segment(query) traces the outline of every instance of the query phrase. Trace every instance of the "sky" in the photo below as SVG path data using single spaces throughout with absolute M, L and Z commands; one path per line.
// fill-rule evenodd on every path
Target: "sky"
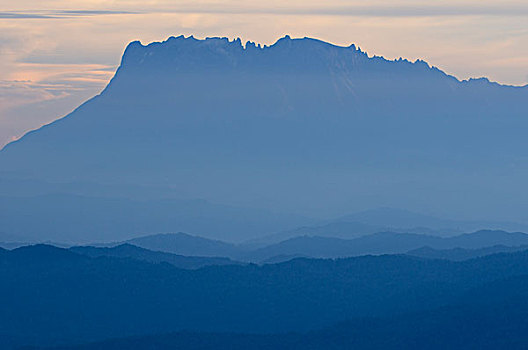
M 413 60 L 420 58 L 461 79 L 484 76 L 504 84 L 523 85 L 528 83 L 528 1 L 454 0 L 435 1 L 399 0 L 329 0 L 325 1 L 301 0 L 236 1 L 230 0 L 203 1 L 135 0 L 17 0 L 0 0 L 0 147 L 28 131 L 66 115 L 83 102 L 101 91 L 115 72 L 127 42 L 140 39 L 143 43 L 166 40 L 169 36 L 190 35 L 200 38 L 211 36 L 223 36 L 268 44 L 287 34 L 293 37 L 313 37 L 341 45 L 356 44 L 370 55 L 377 55 L 392 59 L 401 57 Z

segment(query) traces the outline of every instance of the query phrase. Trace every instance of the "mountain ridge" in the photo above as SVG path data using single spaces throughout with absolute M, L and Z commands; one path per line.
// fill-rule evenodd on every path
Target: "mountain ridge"
M 401 57 L 393 60 L 377 55 L 369 56 L 367 52 L 363 51 L 353 43 L 348 46 L 343 46 L 334 44 L 318 39 L 309 37 L 297 38 L 292 38 L 288 35 L 278 39 L 276 42 L 270 45 L 264 45 L 249 41 L 243 44 L 240 38 L 231 40 L 226 37 L 207 37 L 203 39 L 196 39 L 192 34 L 188 37 L 182 35 L 178 36 L 171 36 L 164 41 L 155 42 L 151 42 L 145 45 L 139 40 L 131 41 L 125 48 L 120 64 L 117 69 L 116 75 L 121 67 L 128 63 L 129 56 L 133 54 L 129 52 L 131 51 L 142 49 L 142 50 L 176 41 L 191 41 L 209 43 L 213 42 L 218 42 L 230 45 L 236 44 L 235 47 L 244 50 L 254 49 L 263 50 L 274 47 L 285 41 L 310 41 L 336 48 L 353 50 L 360 55 L 372 60 L 382 60 L 386 62 L 397 63 L 402 63 L 425 66 L 431 70 L 439 72 L 450 78 L 455 80 L 460 83 L 464 83 L 468 84 L 475 83 L 482 83 L 494 85 L 502 87 L 519 88 L 524 88 L 528 89 L 528 84 L 520 86 L 498 83 L 500 82 L 491 81 L 486 77 L 460 79 L 453 75 L 447 73 L 438 67 L 430 65 L 427 61 L 420 59 L 413 61 Z M 40 127 L 29 131 L 21 137 L 12 141 L 0 148 L 0 152 L 9 145 L 18 143 L 26 134 L 30 134 L 55 123 L 69 116 L 66 115 Z M 115 78 L 114 76 L 103 90 L 92 99 L 104 94 Z M 78 106 L 72 113 L 90 101 L 91 99 Z
M 440 251 L 453 248 L 471 250 L 465 254 L 470 256 L 484 256 L 496 252 L 520 251 L 524 245 L 528 245 L 528 234 L 520 232 L 509 232 L 497 230 L 482 230 L 474 232 L 447 237 L 443 237 L 413 233 L 383 232 L 368 234 L 352 239 L 346 239 L 329 236 L 298 236 L 278 242 L 260 246 L 243 243 L 237 245 L 183 233 L 171 234 L 161 234 L 146 236 L 104 246 L 114 246 L 122 244 L 131 244 L 146 249 L 187 256 L 218 257 L 228 257 L 234 260 L 262 264 L 281 262 L 301 257 L 310 258 L 336 259 L 369 255 L 402 254 L 427 258 L 419 250 L 425 247 L 434 248 Z M 495 250 L 494 246 L 502 245 L 504 249 Z M 473 250 L 483 250 L 480 254 Z
M 368 255 L 401 254 L 407 254 L 411 251 L 412 256 L 422 257 L 412 251 L 425 247 L 440 249 L 452 249 L 456 248 L 469 249 L 481 249 L 501 245 L 512 247 L 516 247 L 528 244 L 528 234 L 517 232 L 512 233 L 503 231 L 482 230 L 476 232 L 447 237 L 442 237 L 420 234 L 385 232 L 380 232 L 351 239 L 344 239 L 332 237 L 308 236 L 300 236 L 288 239 L 284 241 L 259 248 L 247 253 L 248 260 L 260 262 L 282 256 L 289 257 L 301 256 L 315 258 L 341 258 Z
M 528 84 L 520 85 L 503 84 L 495 81 L 491 81 L 488 77 L 473 77 L 465 79 L 460 79 L 453 75 L 447 73 L 438 67 L 432 65 L 428 62 L 419 58 L 412 61 L 401 57 L 397 59 L 388 59 L 381 55 L 375 55 L 369 56 L 367 52 L 360 49 L 356 44 L 352 43 L 347 46 L 334 44 L 320 39 L 309 37 L 303 37 L 293 38 L 289 35 L 280 38 L 272 44 L 266 45 L 247 40 L 245 45 L 239 37 L 231 40 L 227 37 L 206 37 L 203 39 L 198 39 L 191 35 L 187 37 L 181 35 L 179 36 L 171 36 L 164 41 L 155 42 L 151 42 L 145 45 L 140 40 L 136 40 L 129 43 L 125 49 L 120 66 L 124 66 L 127 54 L 132 55 L 129 51 L 139 49 L 143 50 L 153 47 L 176 42 L 190 42 L 208 44 L 212 46 L 221 46 L 220 43 L 226 47 L 231 47 L 237 50 L 264 50 L 283 45 L 291 45 L 295 42 L 310 42 L 315 43 L 335 49 L 348 49 L 353 51 L 359 55 L 372 60 L 381 60 L 387 62 L 408 64 L 421 66 L 435 72 L 439 72 L 448 77 L 454 79 L 458 82 L 463 83 L 488 83 L 502 87 L 523 88 L 527 88 Z
M 179 255 L 155 250 L 150 250 L 128 243 L 125 243 L 110 247 L 76 246 L 69 248 L 69 250 L 79 254 L 91 257 L 109 257 L 126 258 L 139 260 L 154 263 L 168 263 L 179 268 L 188 269 L 197 269 L 205 266 L 220 265 L 236 265 L 241 263 L 222 257 L 206 257 L 194 255 L 190 256 Z
M 200 40 L 180 37 L 144 46 L 136 41 L 127 47 L 118 71 L 104 91 L 64 118 L 28 134 L 0 150 L 0 168 L 5 174 L 53 183 L 91 182 L 110 185 L 165 186 L 189 198 L 200 198 L 224 204 L 250 203 L 284 212 L 296 212 L 309 217 L 330 217 L 348 207 L 364 208 L 384 206 L 424 209 L 428 212 L 462 213 L 466 217 L 488 217 L 499 220 L 526 221 L 522 206 L 523 180 L 528 173 L 526 140 L 522 132 L 528 125 L 525 112 L 528 107 L 527 88 L 502 86 L 483 79 L 461 81 L 422 61 L 389 60 L 369 56 L 355 47 L 339 47 L 316 40 L 283 38 L 273 45 L 260 48 L 225 39 Z M 497 188 L 494 194 L 482 189 Z

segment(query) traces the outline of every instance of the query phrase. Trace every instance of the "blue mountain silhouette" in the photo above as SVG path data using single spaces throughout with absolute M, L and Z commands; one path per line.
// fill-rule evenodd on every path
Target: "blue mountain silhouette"
M 391 60 L 369 56 L 355 46 L 341 47 L 310 38 L 292 39 L 288 36 L 267 47 L 220 38 L 198 39 L 180 36 L 146 46 L 134 41 L 125 50 L 120 67 L 105 90 L 67 116 L 28 134 L 0 151 L 0 168 L 4 177 L 52 183 L 92 182 L 106 185 L 159 186 L 177 190 L 188 198 L 202 198 L 221 203 L 249 203 L 283 212 L 294 211 L 310 216 L 336 216 L 352 203 L 363 208 L 386 206 L 438 210 L 462 217 L 506 218 L 521 221 L 525 219 L 523 200 L 528 194 L 525 179 L 528 174 L 526 130 L 528 126 L 528 88 L 505 86 L 482 79 L 460 81 L 423 61 Z

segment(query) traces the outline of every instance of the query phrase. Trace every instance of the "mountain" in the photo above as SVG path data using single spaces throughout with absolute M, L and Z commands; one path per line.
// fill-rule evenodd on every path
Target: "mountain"
M 523 201 L 528 193 L 525 183 L 528 167 L 525 161 L 528 143 L 523 131 L 527 129 L 528 87 L 505 86 L 482 79 L 459 80 L 423 61 L 391 60 L 370 56 L 355 46 L 341 47 L 310 38 L 292 39 L 287 36 L 266 47 L 220 38 L 198 39 L 180 36 L 147 45 L 134 41 L 127 46 L 116 74 L 102 93 L 88 101 L 67 116 L 32 132 L 0 150 L 1 178 L 41 184 L 30 191 L 19 185 L 20 191 L 8 191 L 11 198 L 55 193 L 58 184 L 93 183 L 103 186 L 128 185 L 128 191 L 144 193 L 144 187 L 164 188 L 187 199 L 201 198 L 214 203 L 272 209 L 276 212 L 295 212 L 304 216 L 326 218 L 338 215 L 348 208 L 401 207 L 468 217 L 481 217 L 526 221 Z M 87 195 L 67 185 L 67 194 Z M 245 239 L 259 236 L 248 229 Z M 285 226 L 266 233 L 291 229 Z M 87 240 L 94 239 L 87 233 L 83 233 Z
M 447 238 L 437 247 L 444 248 L 455 248 L 457 247 L 470 249 L 474 249 L 498 245 L 514 246 L 518 246 L 527 244 L 528 234 L 521 232 L 508 232 L 497 230 L 481 230 L 476 232 L 456 236 Z
M 233 257 L 241 254 L 241 250 L 235 245 L 221 241 L 208 239 L 179 232 L 172 234 L 159 234 L 140 237 L 126 241 L 133 245 L 151 250 L 183 255 L 190 256 L 219 257 Z
M 0 242 L 0 247 L 4 249 L 13 249 L 25 246 L 29 244 L 30 244 L 28 240 L 27 242 Z
M 351 239 L 374 233 L 388 231 L 388 227 L 369 225 L 357 222 L 339 222 L 326 223 L 319 225 L 298 227 L 294 229 L 275 233 L 243 242 L 243 246 L 250 248 L 257 248 L 272 244 L 277 243 L 293 238 L 304 236 L 311 236 L 335 238 L 346 239 Z M 419 233 L 424 233 L 423 231 L 430 233 L 431 230 L 425 229 Z
M 388 340 L 418 339 L 422 334 L 425 338 L 437 329 L 436 322 L 453 325 L 452 310 L 461 310 L 456 316 L 468 324 L 462 329 L 455 327 L 461 332 L 490 319 L 489 315 L 495 315 L 495 325 L 501 324 L 516 335 L 526 334 L 515 327 L 515 320 L 526 319 L 526 277 L 528 273 L 528 251 L 493 255 L 461 262 L 424 259 L 407 256 L 372 256 L 333 260 L 297 259 L 279 264 L 210 266 L 195 270 L 179 269 L 169 264 L 154 264 L 138 260 L 107 257 L 90 258 L 66 249 L 46 246 L 31 246 L 0 253 L 0 298 L 4 301 L 0 318 L 0 340 L 4 347 L 23 345 L 47 346 L 90 342 L 114 337 L 141 336 L 179 331 L 266 334 L 309 331 L 328 327 L 339 330 L 328 338 L 332 344 L 360 340 L 361 330 L 369 329 L 366 319 L 381 319 L 372 332 L 364 334 L 367 344 L 371 333 L 379 343 Z M 340 330 L 332 325 L 349 320 L 353 325 Z M 446 313 L 435 312 L 447 306 L 453 309 Z M 400 324 L 401 314 L 408 320 Z M 403 329 L 402 336 L 396 336 Z
M 110 257 L 129 258 L 154 263 L 168 263 L 179 268 L 188 269 L 197 269 L 205 266 L 218 265 L 227 265 L 240 264 L 228 258 L 214 257 L 184 256 L 145 249 L 129 244 L 123 244 L 109 248 L 102 247 L 80 246 L 70 248 L 70 250 L 76 253 L 92 257 Z
M 260 262 L 275 261 L 281 261 L 291 257 L 299 256 L 321 258 L 332 258 L 358 256 L 372 254 L 376 255 L 385 254 L 403 254 L 426 246 L 438 249 L 480 249 L 500 245 L 515 247 L 528 244 L 528 234 L 518 232 L 512 233 L 501 231 L 482 230 L 477 232 L 444 238 L 440 237 L 418 234 L 387 232 L 383 232 L 367 235 L 354 239 L 348 240 L 330 237 L 304 236 L 289 239 L 279 243 L 269 245 L 246 253 L 245 260 Z
M 458 233 L 488 229 L 515 231 L 520 231 L 527 230 L 528 226 L 520 223 L 501 221 L 487 221 L 483 220 L 477 221 L 463 220 L 453 220 L 445 219 L 401 209 L 385 207 L 381 207 L 347 215 L 334 220 L 334 223 L 359 223 L 372 226 L 385 228 L 385 230 L 406 230 L 411 233 L 427 233 L 428 229 L 430 234 L 442 236 L 452 236 Z M 417 232 L 408 231 L 413 230 Z M 382 231 L 378 229 L 378 232 Z
M 441 229 L 456 229 L 458 225 L 453 221 L 447 220 L 406 210 L 394 208 L 383 207 L 374 209 L 367 210 L 343 216 L 335 220 L 338 222 L 347 222 L 360 223 L 367 225 L 390 228 L 400 228 L 398 229 L 417 227 L 423 227 Z
M 351 224 L 356 225 L 360 224 L 369 227 L 375 227 L 377 232 L 388 231 L 414 233 L 421 233 L 446 237 L 458 235 L 464 232 L 484 230 L 497 230 L 520 231 L 528 230 L 528 225 L 516 222 L 483 220 L 476 221 L 468 220 L 454 220 L 446 219 L 402 209 L 385 207 L 362 211 L 340 217 L 331 221 L 328 225 L 342 225 Z
M 244 242 L 245 247 L 259 247 L 301 236 L 314 236 L 347 239 L 352 239 L 375 233 L 384 232 L 422 234 L 443 237 L 450 237 L 466 232 L 471 232 L 489 229 L 528 232 L 528 225 L 513 222 L 497 221 L 461 221 L 444 219 L 401 209 L 383 207 L 355 213 L 329 220 L 310 226 L 305 226 L 264 236 Z
M 2 268 L 9 270 L 15 265 L 19 264 L 25 267 L 36 267 L 41 264 L 45 264 L 49 267 L 64 267 L 64 264 L 71 263 L 73 264 L 86 261 L 89 258 L 78 255 L 66 249 L 50 245 L 42 244 L 37 244 L 35 245 L 24 246 L 10 250 L 2 250 Z
M 121 243 L 105 244 L 112 246 L 123 244 L 129 244 L 150 250 L 186 256 L 209 257 L 226 257 L 234 260 L 266 264 L 282 262 L 301 257 L 324 258 L 333 258 L 357 256 L 372 254 L 376 255 L 387 254 L 404 254 L 417 249 L 428 247 L 438 249 L 482 249 L 500 245 L 507 247 L 520 247 L 528 244 L 528 235 L 520 232 L 513 233 L 496 230 L 483 230 L 475 232 L 448 237 L 441 237 L 422 234 L 390 232 L 380 232 L 366 235 L 353 239 L 344 239 L 333 237 L 307 236 L 299 236 L 275 243 L 254 245 L 245 243 L 235 244 L 205 238 L 182 233 L 152 235 L 139 237 Z
M 412 250 L 405 254 L 408 255 L 424 258 L 435 259 L 442 259 L 454 261 L 462 261 L 494 254 L 501 253 L 511 253 L 526 250 L 528 250 L 528 245 L 514 246 L 512 247 L 501 245 L 492 246 L 478 249 L 450 248 L 452 249 L 434 249 L 430 247 L 424 247 Z

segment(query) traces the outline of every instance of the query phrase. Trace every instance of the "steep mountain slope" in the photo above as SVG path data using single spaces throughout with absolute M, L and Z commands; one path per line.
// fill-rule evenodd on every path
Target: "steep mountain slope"
M 179 37 L 146 46 L 134 41 L 127 47 L 117 73 L 103 93 L 84 104 L 71 114 L 8 145 L 0 153 L 0 170 L 4 176 L 54 182 L 97 182 L 103 184 L 153 185 L 170 187 L 192 198 L 204 198 L 223 203 L 252 203 L 281 211 L 288 210 L 311 214 L 335 215 L 353 200 L 365 208 L 386 205 L 411 208 L 448 209 L 454 213 L 525 219 L 522 202 L 527 190 L 524 181 L 528 173 L 525 131 L 527 127 L 528 88 L 502 86 L 482 79 L 461 82 L 424 62 L 392 61 L 369 56 L 354 46 L 339 47 L 313 39 L 292 39 L 286 36 L 267 48 L 218 38 L 201 39 Z

